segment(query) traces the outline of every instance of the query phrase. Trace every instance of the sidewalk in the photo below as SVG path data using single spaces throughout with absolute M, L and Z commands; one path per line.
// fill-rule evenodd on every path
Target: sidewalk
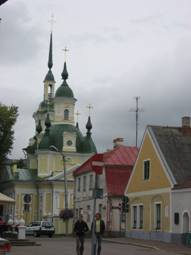
M 123 238 L 103 238 L 103 241 L 108 242 L 116 243 L 120 244 L 137 246 L 146 248 L 150 249 L 168 251 L 172 252 L 175 254 L 191 255 L 191 247 L 184 246 L 184 245 L 168 243 L 157 241 L 150 240 L 146 240 L 130 238 L 126 237 L 128 238 L 121 237 Z

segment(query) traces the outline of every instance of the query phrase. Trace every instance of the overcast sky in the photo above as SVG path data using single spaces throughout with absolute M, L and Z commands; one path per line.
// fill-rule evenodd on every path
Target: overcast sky
M 123 137 L 126 145 L 135 145 L 135 115 L 132 111 L 135 107 L 135 95 L 140 97 L 140 106 L 144 111 L 140 113 L 139 124 L 139 144 L 147 124 L 181 126 L 181 116 L 191 115 L 191 0 L 185 0 L 87 0 L 35 0 L 31 1 L 21 0 L 10 0 L 0 7 L 0 16 L 2 20 L 0 26 L 0 82 L 1 86 L 0 101 L 4 104 L 9 105 L 13 104 L 19 106 L 19 115 L 15 129 L 15 142 L 12 157 L 17 158 L 23 157 L 22 149 L 28 145 L 28 139 L 34 135 L 35 126 L 32 115 L 43 98 L 43 80 L 48 70 L 47 64 L 50 30 L 49 22 L 52 12 L 56 21 L 53 30 L 53 59 L 54 65 L 52 70 L 57 83 L 56 88 L 61 84 L 61 76 L 64 60 L 64 54 L 62 50 L 66 45 L 69 49 L 67 60 L 69 78 L 68 83 L 72 89 L 77 100 L 76 108 L 81 114 L 79 120 L 80 127 L 84 133 L 88 114 L 87 104 L 93 104 L 93 110 L 91 114 L 93 127 L 92 135 L 98 150 L 102 151 L 112 147 L 112 140 L 117 137 Z

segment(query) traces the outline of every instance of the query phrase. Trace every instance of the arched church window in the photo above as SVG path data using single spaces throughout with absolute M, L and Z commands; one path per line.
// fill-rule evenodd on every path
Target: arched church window
M 52 84 L 49 84 L 48 89 L 48 95 L 49 99 L 53 98 L 53 88 Z
M 69 120 L 69 111 L 70 110 L 66 109 L 64 111 L 64 120 Z

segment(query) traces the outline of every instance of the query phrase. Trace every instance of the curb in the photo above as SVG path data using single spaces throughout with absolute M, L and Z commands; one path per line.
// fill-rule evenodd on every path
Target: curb
M 157 246 L 153 246 L 139 243 L 119 241 L 115 240 L 107 239 L 103 239 L 104 242 L 113 243 L 125 245 L 128 245 L 140 247 L 154 250 L 159 251 L 169 251 L 163 248 L 158 248 Z M 178 251 L 174 254 L 179 255 L 189 255 L 191 254 L 191 250 L 189 251 Z M 170 251 L 173 252 L 174 252 L 174 250 Z
M 104 242 L 112 243 L 116 243 L 124 245 L 128 245 L 140 247 L 147 248 L 147 249 L 160 250 L 158 247 L 154 246 L 147 245 L 138 243 L 128 242 L 119 241 L 113 240 L 103 239 Z

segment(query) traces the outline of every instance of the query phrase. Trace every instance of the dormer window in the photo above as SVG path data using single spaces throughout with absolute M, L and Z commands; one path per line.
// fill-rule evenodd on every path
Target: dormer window
M 69 120 L 69 111 L 70 110 L 66 109 L 64 111 L 64 120 Z

